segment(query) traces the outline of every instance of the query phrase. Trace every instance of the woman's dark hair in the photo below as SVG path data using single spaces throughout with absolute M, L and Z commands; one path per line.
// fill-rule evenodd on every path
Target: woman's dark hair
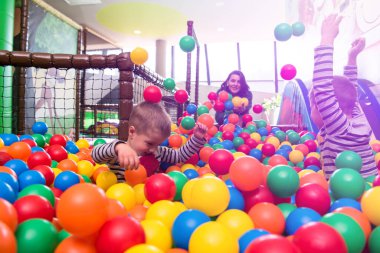
M 231 93 L 231 92 L 227 84 L 229 79 L 230 79 L 231 75 L 238 75 L 240 78 L 240 83 L 241 87 L 239 91 L 236 95 L 240 96 L 241 97 L 245 97 L 248 91 L 250 91 L 250 89 L 247 83 L 244 75 L 241 71 L 237 70 L 233 70 L 228 76 L 226 80 L 222 83 L 221 87 L 218 91 L 217 93 L 218 93 L 223 90 L 227 91 L 227 92 Z

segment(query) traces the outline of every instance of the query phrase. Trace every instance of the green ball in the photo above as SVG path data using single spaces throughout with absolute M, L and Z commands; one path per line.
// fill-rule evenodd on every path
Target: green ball
M 321 222 L 325 223 L 333 227 L 343 238 L 346 244 L 349 253 L 362 252 L 365 246 L 365 240 L 366 242 L 365 236 L 363 231 L 356 221 L 350 217 L 344 214 L 338 213 L 328 213 L 322 217 Z
M 256 127 L 259 128 L 266 128 L 267 124 L 267 122 L 263 120 L 257 120 L 253 122 L 257 123 L 256 124 Z
M 300 138 L 300 143 L 303 143 L 308 140 L 314 140 L 314 137 L 310 134 L 308 133 L 304 135 Z
M 298 162 L 295 166 L 300 168 L 303 169 L 304 169 L 304 161 L 300 161 L 302 162 Z
M 291 144 L 298 144 L 300 140 L 300 135 L 297 133 L 293 131 L 294 132 L 290 132 L 288 135 L 288 139 Z
M 213 136 L 217 138 L 221 138 L 222 136 L 222 132 L 219 131 Z
M 46 140 L 44 136 L 40 134 L 33 134 L 32 136 L 36 142 L 38 146 L 43 148 L 45 146 L 46 142 Z
M 180 47 L 183 51 L 188 53 L 194 50 L 196 44 L 194 38 L 191 36 L 185 36 L 181 38 L 179 43 Z
M 55 197 L 53 192 L 50 188 L 45 185 L 39 184 L 35 184 L 28 186 L 23 189 L 19 192 L 18 197 L 18 199 L 25 196 L 32 195 L 38 195 L 45 198 L 50 202 L 53 207 L 55 206 Z
M 51 168 L 57 168 L 58 164 L 58 162 L 54 160 L 52 160 L 52 163 Z
M 289 166 L 285 165 L 277 165 L 270 170 L 267 176 L 267 184 L 272 193 L 279 197 L 284 198 L 292 196 L 296 192 L 299 187 L 300 182 L 299 177 L 297 173 L 294 169 Z
M 64 229 L 62 229 L 62 230 L 58 232 L 58 241 L 59 243 L 68 237 L 72 235 L 69 233 Z
M 335 199 L 346 198 L 356 199 L 360 197 L 363 193 L 365 189 L 365 181 L 359 172 L 355 170 L 348 168 L 344 168 L 336 170 L 332 175 L 329 182 L 331 191 Z
M 370 252 L 380 252 L 380 226 L 378 226 L 374 229 L 373 229 L 369 237 L 369 244 L 368 242 Z
M 255 125 L 249 125 L 245 128 L 250 132 L 248 133 L 253 133 L 257 131 L 257 129 Z
M 268 165 L 269 163 L 269 158 L 271 157 L 265 157 L 262 162 L 264 165 Z
M 235 137 L 233 140 L 234 147 L 237 148 L 243 144 L 244 144 L 244 142 L 243 138 L 239 137 Z
M 289 161 L 288 160 L 288 165 L 292 167 L 296 166 L 295 165 L 293 162 Z
M 181 172 L 177 171 L 172 171 L 168 173 L 168 176 L 172 178 L 174 180 L 176 187 L 176 193 L 174 199 L 174 200 L 179 201 L 182 199 L 182 191 L 184 186 L 188 181 L 188 177 L 187 179 L 186 175 Z
M 279 139 L 280 142 L 282 142 L 286 140 L 286 133 L 280 130 L 275 132 L 275 136 Z
M 298 208 L 294 205 L 289 203 L 281 203 L 277 205 L 280 209 L 285 219 L 286 219 L 293 210 L 297 209 Z
M 372 175 L 365 178 L 365 180 L 366 182 L 373 183 L 373 182 L 376 177 L 376 175 Z
M 204 105 L 200 105 L 199 107 L 198 105 L 197 112 L 198 116 L 199 116 L 205 113 L 209 113 L 209 111 L 208 107 Z
M 52 136 L 53 135 L 49 133 L 45 133 L 44 135 L 46 143 L 50 143 L 50 140 Z
M 194 118 L 187 116 L 185 117 L 183 117 L 181 121 L 181 125 L 184 129 L 189 130 L 193 129 L 195 125 L 195 121 Z
M 360 171 L 362 167 L 362 161 L 361 157 L 355 152 L 346 150 L 348 151 L 344 151 L 338 154 L 335 160 L 335 164 L 338 169 L 343 168 L 349 168 L 358 171 Z
M 101 139 L 96 139 L 93 145 L 95 146 L 104 144 L 107 142 L 105 140 L 100 138 Z
M 81 175 L 82 177 L 86 183 L 92 183 L 91 179 L 87 176 L 82 174 Z
M 20 223 L 17 229 L 15 234 L 17 241 L 17 252 L 22 253 L 49 253 L 53 252 L 58 244 L 58 234 L 56 229 L 52 223 L 46 220 L 42 219 L 31 219 Z
M 222 144 L 218 143 L 217 143 L 213 145 L 212 144 L 212 148 L 215 150 L 222 149 L 224 149 L 224 146 Z
M 176 85 L 174 80 L 171 78 L 166 78 L 163 83 L 163 84 L 166 89 L 170 91 L 174 89 Z

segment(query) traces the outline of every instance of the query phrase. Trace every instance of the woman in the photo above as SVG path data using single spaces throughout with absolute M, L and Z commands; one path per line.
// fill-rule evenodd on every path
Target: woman
M 241 116 L 248 113 L 252 105 L 252 94 L 246 81 L 244 74 L 240 70 L 235 70 L 230 73 L 227 78 L 222 84 L 220 89 L 217 91 L 218 95 L 221 91 L 226 91 L 234 97 L 246 98 L 248 101 L 248 103 L 241 103 L 233 108 L 233 112 Z M 229 114 L 225 112 L 216 112 L 215 118 L 219 125 L 223 124 L 225 119 Z

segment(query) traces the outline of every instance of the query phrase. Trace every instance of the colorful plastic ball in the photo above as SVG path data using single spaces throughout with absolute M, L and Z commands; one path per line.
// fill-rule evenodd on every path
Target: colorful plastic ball
M 150 85 L 145 88 L 143 92 L 143 96 L 145 101 L 153 103 L 157 103 L 161 101 L 162 97 L 162 93 L 160 88 L 154 85 Z
M 271 156 L 269 159 L 268 163 L 273 167 L 277 165 L 286 165 L 288 164 L 286 158 L 280 155 L 274 154 L 276 155 Z
M 252 220 L 248 214 L 241 210 L 231 209 L 232 210 L 227 210 L 221 214 L 220 214 L 216 220 L 218 223 L 222 224 L 232 232 L 234 236 L 238 239 L 239 238 L 246 232 L 254 228 L 254 224 Z
M 301 252 L 306 253 L 331 253 L 329 252 L 346 253 L 347 251 L 347 247 L 343 238 L 335 229 L 328 225 L 324 223 L 320 222 L 312 222 L 307 224 L 300 227 L 296 232 L 293 237 L 293 242 L 298 248 Z
M 247 191 L 251 191 L 257 189 L 262 182 L 263 178 L 263 173 L 262 164 L 255 158 L 248 156 L 244 156 L 246 157 L 241 157 L 234 160 L 230 167 L 230 178 L 234 185 L 240 190 Z
M 183 172 L 189 180 L 199 177 L 199 173 L 196 170 L 192 169 L 187 169 L 187 170 Z
M 252 148 L 249 154 L 249 156 L 253 157 L 260 161 L 262 158 L 262 151 L 256 148 L 253 149 Z
M 248 155 L 251 149 L 247 144 L 241 144 L 237 149 L 237 151 L 245 154 Z
M 330 183 L 330 187 L 332 194 L 335 199 L 346 198 L 358 199 L 363 193 L 365 189 L 365 182 L 363 178 L 359 172 L 355 170 L 351 169 L 338 169 L 331 175 L 329 183 Z
M 35 134 L 39 134 L 43 135 L 48 132 L 48 127 L 46 123 L 44 122 L 35 122 L 32 126 L 32 132 Z
M 191 103 L 187 105 L 186 110 L 190 115 L 195 114 L 197 111 L 197 106 L 194 104 Z
M 269 234 L 269 232 L 262 229 L 251 229 L 242 235 L 239 239 L 239 253 L 244 253 L 246 249 L 251 242 L 257 238 L 258 238 L 261 236 Z
M 289 152 L 289 159 L 292 163 L 296 164 L 303 161 L 304 160 L 304 156 L 302 152 L 298 150 L 291 150 L 293 151 Z
M 267 176 L 267 184 L 269 188 L 276 196 L 281 197 L 289 197 L 295 193 L 299 187 L 299 177 L 296 171 L 289 166 L 285 165 L 277 165 L 270 170 Z
M 304 33 L 305 29 L 305 27 L 303 23 L 301 22 L 296 22 L 292 24 L 292 32 L 293 36 L 300 36 Z
M 32 152 L 31 153 L 31 148 L 26 142 L 18 141 L 20 142 L 15 142 L 10 145 L 8 149 L 8 153 L 15 159 L 20 159 L 26 161 Z
M 17 244 L 16 239 L 14 233 L 9 226 L 0 219 L 0 233 L 1 237 L 0 246 L 0 252 L 13 253 L 17 252 Z
M 46 150 L 46 152 L 50 155 L 51 159 L 56 161 L 59 162 L 62 160 L 67 159 L 68 157 L 68 153 L 64 147 L 58 144 L 52 144 L 54 145 L 50 145 Z
M 360 171 L 362 167 L 362 158 L 356 152 L 347 150 L 338 154 L 335 160 L 335 164 L 337 168 L 349 168 L 358 171 Z
M 244 210 L 245 203 L 244 198 L 241 192 L 233 186 L 229 187 L 228 188 L 230 195 L 230 200 L 228 205 L 227 210 L 231 209 Z M 231 183 L 232 185 L 232 182 Z
M 312 209 L 316 211 L 321 215 L 325 214 L 329 211 L 330 205 L 331 200 L 329 195 L 328 190 L 317 184 L 306 184 L 298 189 L 297 193 L 296 191 L 295 199 L 297 207 L 307 207 Z
M 105 144 L 106 142 L 104 139 L 100 138 L 98 139 L 96 139 L 93 144 L 95 146 Z M 64 148 L 66 146 L 65 144 Z
M 209 113 L 209 108 L 205 107 L 207 106 L 202 105 L 200 106 L 198 106 L 197 113 L 198 117 L 199 116 L 206 113 L 206 114 Z
M 54 250 L 58 244 L 58 234 L 56 229 L 52 223 L 46 220 L 42 219 L 31 219 L 19 224 L 15 234 L 17 241 L 17 252 L 32 252 L 30 253 L 38 252 L 43 253 L 54 252 Z
M 331 204 L 330 208 L 330 212 L 331 212 L 339 208 L 344 207 L 351 207 L 356 209 L 360 211 L 362 211 L 361 206 L 361 204 L 357 201 L 353 199 L 347 198 L 341 198 L 336 200 Z
M 69 152 L 73 154 L 75 154 L 79 152 L 79 148 L 75 142 L 71 141 L 67 141 L 67 143 L 65 147 L 65 149 Z
M 160 200 L 150 205 L 146 213 L 146 215 L 145 219 L 153 219 L 161 221 L 170 231 L 176 218 L 182 210 L 178 208 L 176 204 L 174 202 L 167 200 Z
M 287 235 L 292 235 L 302 226 L 311 222 L 315 222 L 320 221 L 321 217 L 322 216 L 312 209 L 304 207 L 300 207 L 291 212 L 288 216 L 286 220 L 286 225 L 285 230 Z
M 208 162 L 212 171 L 219 175 L 224 175 L 229 173 L 229 170 L 231 165 L 234 160 L 233 154 L 229 151 L 224 149 L 220 149 L 213 152 L 210 156 Z
M 76 184 L 79 184 L 80 182 L 79 176 L 75 172 L 69 171 L 63 171 L 57 176 L 56 177 L 54 183 L 54 187 L 64 191 L 69 188 Z
M 176 86 L 175 81 L 171 78 L 166 78 L 163 83 L 163 84 L 165 88 L 166 89 L 170 91 L 172 91 L 175 87 Z
M 208 130 L 209 129 L 214 126 L 214 121 L 213 117 L 209 114 L 203 114 L 199 116 L 197 120 L 198 122 L 203 124 L 207 126 Z
M 28 195 L 20 198 L 14 202 L 14 206 L 17 212 L 18 222 L 21 223 L 26 220 L 37 218 L 45 219 L 51 222 L 54 216 L 54 211 L 53 207 L 49 201 L 45 198 L 37 195 Z
M 302 144 L 305 144 L 308 148 L 310 152 L 315 152 L 317 149 L 317 145 L 315 141 L 313 140 L 307 140 Z
M 183 117 L 181 121 L 181 125 L 184 129 L 189 130 L 193 129 L 195 125 L 195 121 L 194 118 L 187 116 L 188 117 Z
M 166 253 L 163 251 L 159 248 L 153 245 L 149 244 L 140 244 L 133 246 L 124 252 L 127 253 Z
M 378 186 L 377 186 L 370 189 L 364 193 L 361 199 L 361 204 L 363 213 L 367 216 L 370 222 L 375 225 L 378 226 L 380 225 L 380 209 L 377 203 L 380 197 L 380 187 Z
M 291 64 L 285 64 L 281 69 L 280 73 L 281 77 L 285 80 L 291 80 L 296 76 L 297 72 L 296 68 Z
M 64 238 L 60 238 L 61 239 L 59 244 L 55 250 L 54 253 L 72 253 L 76 252 L 85 253 L 93 253 L 97 252 L 95 247 L 92 243 L 87 240 L 72 236 L 69 236 Z M 58 233 L 59 238 L 60 236 L 62 231 L 67 233 L 66 231 L 62 230 Z M 67 235 L 62 233 L 61 237 L 62 236 Z
M 254 113 L 258 114 L 262 113 L 263 109 L 263 106 L 260 104 L 256 104 L 254 105 L 253 105 L 252 109 Z
M 13 233 L 16 229 L 18 224 L 18 219 L 17 212 L 15 208 L 10 202 L 3 198 L 0 198 L 0 222 L 3 222 Z
M 140 47 L 137 47 L 133 49 L 130 54 L 130 58 L 133 63 L 137 65 L 141 65 L 145 63 L 147 61 L 148 57 L 148 52 L 144 49 Z
M 265 253 L 274 252 L 289 253 L 293 253 L 297 252 L 295 247 L 291 241 L 284 237 L 279 235 L 271 234 L 267 234 L 269 235 L 263 235 L 252 241 L 248 246 L 245 251 L 245 253 Z
M 179 171 L 172 171 L 167 174 L 167 175 L 172 178 L 175 184 L 176 190 L 175 197 L 174 195 L 174 200 L 176 200 L 178 201 L 182 199 L 182 190 L 185 184 L 187 183 L 188 179 L 185 174 Z
M 223 225 L 216 222 L 212 221 L 203 224 L 198 227 L 194 232 L 190 239 L 189 246 L 189 252 L 196 253 L 212 252 L 225 253 L 239 252 L 239 246 L 238 241 L 233 235 L 231 231 Z
M 265 202 L 255 204 L 249 211 L 248 214 L 251 218 L 254 224 L 255 228 L 263 229 L 271 233 L 276 234 L 282 234 L 285 228 L 285 219 L 280 209 L 274 204 Z M 277 222 L 272 222 L 275 220 Z
M 52 160 L 50 156 L 47 152 L 42 152 L 42 151 L 40 152 L 36 152 L 30 155 L 27 161 L 28 167 L 32 169 L 33 168 L 38 165 L 44 165 L 51 166 L 52 162 Z
M 355 220 L 348 216 L 340 213 L 329 213 L 322 217 L 321 222 L 325 223 L 333 227 L 343 238 L 347 247 L 348 252 L 362 252 L 365 246 L 365 240 L 366 242 L 365 236 L 363 231 L 359 225 Z
M 290 213 L 296 209 L 297 208 L 294 204 L 286 203 L 281 203 L 277 205 L 280 209 L 285 219 L 286 220 Z
M 355 220 L 359 225 L 363 231 L 365 235 L 366 240 L 368 239 L 372 229 L 371 226 L 371 225 L 366 215 L 360 211 L 354 208 L 350 207 L 342 207 L 335 210 L 333 212 L 345 214 Z
M 36 185 L 31 185 L 25 188 L 21 191 L 19 192 L 18 197 L 19 198 L 30 195 L 37 195 L 45 198 L 50 202 L 53 207 L 55 206 L 55 197 L 53 192 L 51 188 L 50 188 L 45 185 L 39 184 L 34 184 Z
M 173 224 L 172 230 L 172 234 L 174 243 L 177 247 L 182 248 L 188 250 L 190 237 L 197 228 L 201 225 L 205 223 L 210 221 L 210 218 L 204 213 L 198 210 L 187 210 L 178 215 Z
M 369 246 L 369 252 L 380 252 L 380 227 L 378 226 L 375 228 L 374 228 L 369 238 L 368 244 Z
M 310 174 L 306 174 L 300 177 L 300 187 L 301 187 L 307 184 L 317 184 L 319 185 L 326 190 L 330 189 L 327 181 L 323 175 L 319 173 L 308 173 Z
M 175 92 L 174 97 L 177 103 L 182 104 L 186 102 L 188 100 L 189 96 L 186 90 L 180 89 Z
M 209 92 L 208 97 L 208 98 L 210 101 L 214 101 L 217 100 L 218 96 L 219 95 L 215 92 Z
M 273 144 L 267 143 L 266 143 L 262 146 L 261 150 L 263 154 L 263 155 L 268 156 L 268 157 L 273 155 L 274 154 L 276 150 Z
M 180 47 L 183 51 L 188 53 L 193 51 L 195 47 L 196 43 L 195 44 L 195 40 L 192 36 L 186 35 L 188 36 L 184 36 L 180 39 L 179 44 Z
M 171 233 L 167 227 L 161 222 L 156 220 L 144 220 L 140 223 L 143 228 L 145 235 L 145 242 L 146 244 L 154 246 L 161 250 L 161 251 L 158 252 L 166 252 L 172 245 L 172 238 Z M 148 251 L 140 251 L 143 252 L 150 252 Z M 136 247 L 138 246 L 133 246 Z
M 145 195 L 147 199 L 150 203 L 154 203 L 160 200 L 173 200 L 175 196 L 176 192 L 176 186 L 174 181 L 171 177 L 166 174 L 162 173 L 158 173 L 151 176 L 146 180 L 144 189 Z
M 277 25 L 274 30 L 274 35 L 276 39 L 276 40 L 281 41 L 285 41 L 289 39 L 292 35 L 293 31 L 292 30 L 292 26 L 286 23 L 281 23 Z
M 38 171 L 34 170 L 29 170 L 20 174 L 18 178 L 20 191 L 21 190 L 31 185 L 36 184 L 46 184 L 46 181 L 42 173 Z
M 17 196 L 17 192 L 15 192 L 11 186 L 7 183 L 3 181 L 0 181 L 0 198 L 4 199 L 11 203 L 12 203 L 16 200 Z
M 298 144 L 300 140 L 300 135 L 297 133 L 293 131 L 294 132 L 287 133 L 289 142 L 292 144 Z
M 47 141 L 51 147 L 51 145 L 60 145 L 64 147 L 65 147 L 67 143 L 67 139 L 63 136 L 65 135 L 59 134 L 55 134 L 51 136 L 49 141 Z
M 122 216 L 120 217 L 116 217 L 104 223 L 100 230 L 95 244 L 98 253 L 122 253 L 135 245 L 145 243 L 145 236 L 144 231 L 140 223 L 135 219 L 131 217 L 127 216 Z
M 0 172 L 0 181 L 4 182 L 10 185 L 14 192 L 19 192 L 19 183 L 17 179 L 17 176 L 15 176 L 6 172 Z

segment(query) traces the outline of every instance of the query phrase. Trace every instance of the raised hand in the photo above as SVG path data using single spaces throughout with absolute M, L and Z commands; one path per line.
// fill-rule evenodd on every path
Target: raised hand
M 335 38 L 336 38 L 339 32 L 339 26 L 342 19 L 342 16 L 338 16 L 337 14 L 332 14 L 328 16 L 327 16 L 322 23 L 321 30 L 321 45 L 326 45 L 333 46 Z
M 127 144 L 129 143 L 118 143 L 115 148 L 117 153 L 119 163 L 120 167 L 128 169 L 137 169 L 139 165 L 140 162 L 137 153 Z
M 356 65 L 356 59 L 358 55 L 362 52 L 365 47 L 365 39 L 363 38 L 359 38 L 352 42 L 351 47 L 349 50 L 348 55 L 348 65 Z

